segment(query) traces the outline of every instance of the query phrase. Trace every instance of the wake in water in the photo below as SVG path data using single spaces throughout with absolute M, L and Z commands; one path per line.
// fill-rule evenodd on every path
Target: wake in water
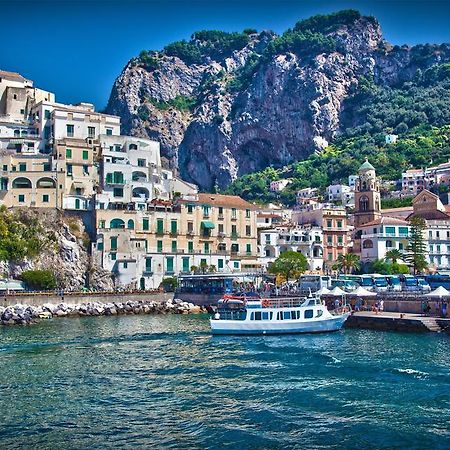
M 404 373 L 409 375 L 413 375 L 416 378 L 421 378 L 419 379 L 427 378 L 429 375 L 429 373 L 416 370 L 408 368 L 404 369 L 396 368 L 394 370 L 399 373 Z

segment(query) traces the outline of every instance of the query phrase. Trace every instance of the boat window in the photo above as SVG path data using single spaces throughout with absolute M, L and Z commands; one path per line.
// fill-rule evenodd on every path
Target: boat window
M 289 311 L 285 311 L 283 315 L 284 315 L 284 320 L 289 320 L 290 318 L 290 313 Z
M 269 312 L 263 312 L 262 315 L 262 320 L 268 320 L 269 318 Z
M 315 299 L 312 299 L 311 301 L 310 299 L 307 306 L 311 306 L 315 305 Z
M 255 317 L 254 321 L 255 320 L 261 320 L 262 316 L 262 315 L 261 311 L 256 312 L 254 313 Z
M 273 312 L 268 313 L 270 314 L 270 320 L 274 319 L 273 318 Z
M 305 310 L 304 314 L 304 318 L 307 319 L 313 318 L 313 310 L 311 309 L 307 310 Z
M 283 314 L 282 312 L 278 312 L 277 315 L 277 320 L 283 320 Z
M 294 320 L 297 318 L 296 316 L 297 311 L 291 311 L 291 319 Z
M 321 317 L 323 315 L 323 311 L 322 310 L 318 310 L 317 313 L 316 318 Z
M 301 317 L 301 311 L 299 310 L 297 310 L 297 319 L 300 319 Z

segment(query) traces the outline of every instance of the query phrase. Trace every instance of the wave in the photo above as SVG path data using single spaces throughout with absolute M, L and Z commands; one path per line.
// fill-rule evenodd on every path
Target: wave
M 394 370 L 399 373 L 404 373 L 410 375 L 412 375 L 417 378 L 425 378 L 429 376 L 429 373 L 409 368 L 403 369 L 399 368 L 395 368 Z

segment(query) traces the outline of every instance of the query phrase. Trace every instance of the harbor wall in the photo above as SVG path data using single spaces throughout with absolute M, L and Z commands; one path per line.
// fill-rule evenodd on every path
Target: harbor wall
M 92 302 L 105 303 L 109 303 L 129 301 L 135 302 L 144 300 L 163 303 L 173 299 L 174 293 L 152 292 L 134 292 L 132 293 L 66 293 L 63 295 L 41 293 L 29 294 L 24 293 L 12 295 L 0 295 L 0 306 L 6 307 L 18 304 L 33 306 L 41 306 L 45 304 L 57 304 L 64 303 L 76 305 Z
M 357 328 L 390 331 L 420 332 L 428 332 L 430 331 L 422 321 L 416 319 L 393 317 L 385 317 L 381 316 L 371 317 L 354 314 L 349 317 L 345 323 L 345 328 Z

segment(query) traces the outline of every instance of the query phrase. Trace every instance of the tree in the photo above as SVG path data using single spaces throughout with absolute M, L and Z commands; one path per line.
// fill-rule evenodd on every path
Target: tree
M 396 262 L 393 262 L 391 266 L 392 274 L 409 274 L 410 272 L 408 266 L 405 264 L 400 264 Z
M 419 273 L 426 269 L 428 265 L 425 257 L 427 249 L 423 236 L 426 228 L 426 222 L 422 217 L 415 216 L 410 219 L 410 235 L 409 242 L 407 247 L 405 260 L 412 266 L 414 275 L 419 272 Z
M 22 282 L 23 280 L 29 289 L 36 290 L 52 290 L 56 288 L 56 280 L 55 276 L 53 272 L 49 270 L 28 270 L 22 272 L 21 276 Z
M 269 267 L 268 271 L 273 274 L 282 275 L 288 282 L 290 278 L 299 276 L 308 269 L 308 262 L 305 256 L 298 252 L 288 251 L 281 254 Z
M 356 254 L 352 253 L 344 254 L 340 254 L 335 265 L 336 269 L 345 274 L 349 274 L 354 270 L 359 269 L 360 265 L 360 259 Z
M 391 264 L 395 264 L 397 261 L 398 260 L 403 258 L 403 255 L 401 251 L 397 249 L 392 249 L 388 251 L 387 251 L 385 256 L 385 260 L 388 261 L 390 260 L 393 263 Z
M 369 267 L 369 273 L 375 273 L 379 274 L 386 275 L 392 274 L 392 268 L 390 264 L 384 260 L 380 259 L 379 259 L 372 261 Z

